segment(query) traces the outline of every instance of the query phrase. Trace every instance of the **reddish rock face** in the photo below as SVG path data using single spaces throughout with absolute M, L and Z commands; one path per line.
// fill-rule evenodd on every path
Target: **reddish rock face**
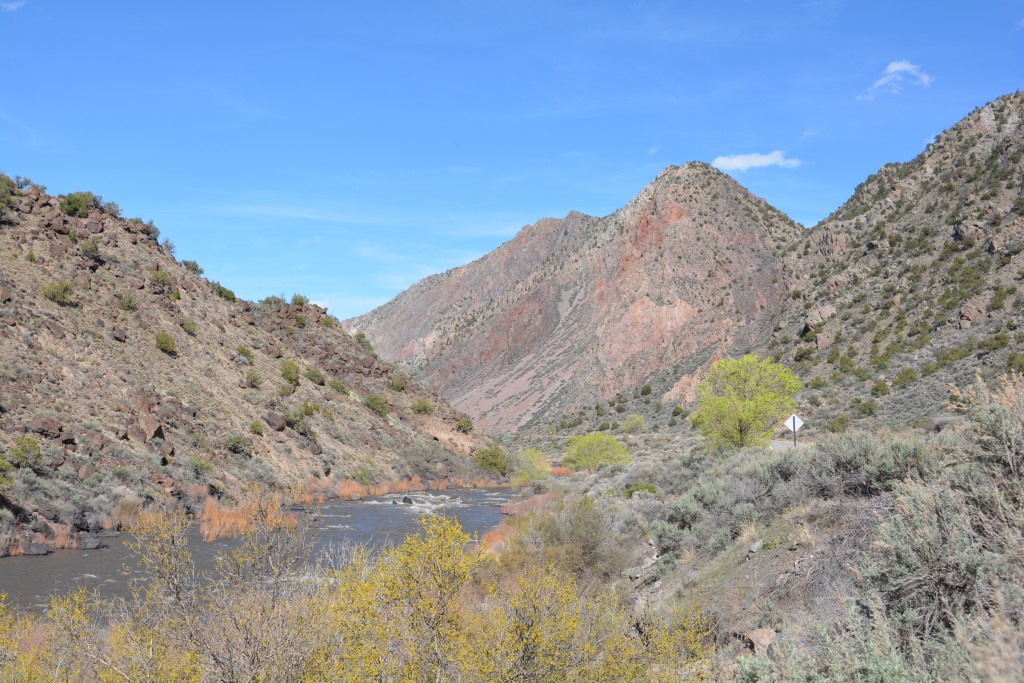
M 501 432 L 519 430 L 534 420 L 545 420 L 641 383 L 657 370 L 677 364 L 708 348 L 742 349 L 768 339 L 785 295 L 780 260 L 787 246 L 800 237 L 802 228 L 711 166 L 694 163 L 666 169 L 627 206 L 604 219 L 572 213 L 563 219 L 546 219 L 523 229 L 514 239 L 472 264 L 423 280 L 381 308 L 345 323 L 350 332 L 364 331 L 384 357 L 397 361 L 485 428 Z

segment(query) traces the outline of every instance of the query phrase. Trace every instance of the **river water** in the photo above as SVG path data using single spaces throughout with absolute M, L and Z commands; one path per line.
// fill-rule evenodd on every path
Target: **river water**
M 464 530 L 471 535 L 482 535 L 501 521 L 500 507 L 508 501 L 511 491 L 507 489 L 466 489 L 404 494 L 392 494 L 355 501 L 330 500 L 319 507 L 317 552 L 347 544 L 362 544 L 377 548 L 400 543 L 408 534 L 420 532 L 418 519 L 427 513 L 456 517 Z M 0 593 L 6 593 L 9 601 L 20 607 L 36 611 L 44 609 L 53 594 L 64 593 L 81 586 L 97 589 L 102 597 L 109 598 L 126 594 L 133 574 L 133 558 L 125 546 L 123 535 L 103 539 L 110 547 L 91 551 L 57 551 L 47 556 L 29 557 L 12 557 L 0 559 Z M 212 568 L 218 554 L 234 545 L 231 539 L 204 544 L 195 524 L 190 530 L 190 548 L 199 571 Z M 406 495 L 412 500 L 412 504 L 402 503 Z

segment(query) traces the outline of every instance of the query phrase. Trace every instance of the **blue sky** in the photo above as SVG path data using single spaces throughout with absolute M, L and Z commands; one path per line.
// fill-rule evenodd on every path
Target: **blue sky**
M 87 189 L 119 203 L 126 215 L 152 219 L 177 246 L 177 257 L 198 260 L 208 274 L 248 299 L 300 291 L 344 318 L 378 306 L 420 278 L 471 261 L 509 239 L 525 224 L 574 210 L 604 216 L 625 204 L 665 166 L 693 160 L 715 162 L 749 188 L 808 227 L 823 218 L 884 162 L 910 160 L 937 134 L 986 101 L 1024 86 L 1024 5 L 1020 2 L 945 3 L 853 2 L 530 2 L 112 2 L 0 0 L 0 170 L 33 178 L 57 194 Z

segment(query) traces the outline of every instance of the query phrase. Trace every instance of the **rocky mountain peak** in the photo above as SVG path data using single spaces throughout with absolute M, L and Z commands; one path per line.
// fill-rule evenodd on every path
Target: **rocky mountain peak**
M 513 431 L 548 415 L 602 399 L 643 378 L 661 366 L 674 364 L 707 346 L 729 348 L 748 346 L 764 335 L 765 320 L 779 307 L 775 265 L 788 244 L 799 237 L 800 227 L 713 167 L 698 162 L 666 168 L 625 207 L 602 219 L 575 213 L 525 227 L 515 238 L 484 257 L 441 278 L 427 278 L 381 308 L 345 323 L 350 329 L 364 331 L 387 358 L 395 359 L 490 428 Z

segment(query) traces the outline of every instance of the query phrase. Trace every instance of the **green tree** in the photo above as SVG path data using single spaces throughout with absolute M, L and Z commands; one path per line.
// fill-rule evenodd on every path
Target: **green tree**
M 615 436 L 601 432 L 594 432 L 589 434 L 574 436 L 568 441 L 566 453 L 562 463 L 575 470 L 590 469 L 598 469 L 601 465 L 622 464 L 628 464 L 631 460 L 631 456 L 627 448 L 616 440 Z
M 800 380 L 788 369 L 769 359 L 760 359 L 756 354 L 748 354 L 739 359 L 722 359 L 714 364 L 708 376 L 699 385 L 697 391 L 698 405 L 690 420 L 706 438 L 716 445 L 741 447 L 768 443 L 774 425 L 795 407 L 794 397 L 801 388 Z
M 633 413 L 627 416 L 623 421 L 621 425 L 621 431 L 625 433 L 631 433 L 647 430 L 647 424 L 645 418 L 641 415 Z

